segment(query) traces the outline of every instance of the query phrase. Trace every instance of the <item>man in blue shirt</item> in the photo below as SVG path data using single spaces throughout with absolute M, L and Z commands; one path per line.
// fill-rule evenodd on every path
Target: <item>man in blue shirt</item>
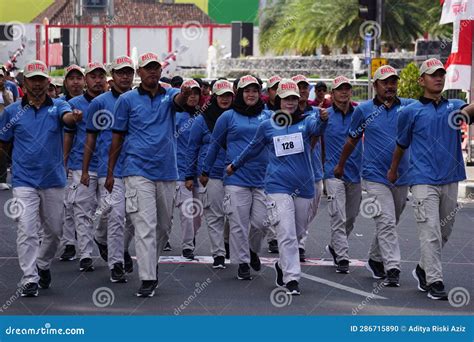
M 47 93 L 49 81 L 46 65 L 41 61 L 33 61 L 26 64 L 24 71 L 26 94 L 23 99 L 8 106 L 0 116 L 0 123 L 3 128 L 0 132 L 0 148 L 4 151 L 13 141 L 12 168 L 13 198 L 7 201 L 5 207 L 7 215 L 18 222 L 17 239 L 17 247 L 19 263 L 23 272 L 21 296 L 35 298 L 38 294 L 38 286 L 46 290 L 51 284 L 50 266 L 57 250 L 62 229 L 64 189 L 66 181 L 63 158 L 63 126 L 72 127 L 82 120 L 82 114 L 78 109 L 71 113 L 71 108 L 66 101 L 48 98 Z M 38 230 L 41 225 L 45 233 L 41 244 L 38 237 Z
M 396 226 L 405 207 L 408 190 L 408 179 L 406 175 L 398 180 L 394 187 L 386 178 L 386 173 L 390 167 L 392 154 L 395 146 L 397 127 L 397 120 L 402 109 L 414 101 L 397 97 L 398 80 L 399 78 L 395 69 L 387 64 L 375 70 L 373 86 L 376 94 L 375 99 L 366 101 L 357 106 L 352 117 L 350 132 L 338 163 L 335 168 L 334 173 L 337 178 L 343 178 L 345 163 L 364 134 L 362 176 L 368 195 L 361 203 L 362 216 L 373 218 L 376 224 L 376 229 L 369 253 L 369 259 L 366 266 L 375 279 L 385 279 L 384 285 L 394 287 L 399 286 L 400 260 L 400 250 Z M 408 168 L 408 153 L 407 153 L 400 168 L 405 173 Z
M 157 273 L 160 254 L 169 238 L 176 182 L 178 177 L 176 157 L 175 126 L 175 106 L 183 108 L 191 92 L 191 88 L 183 88 L 182 92 L 174 88 L 163 89 L 160 85 L 161 65 L 156 54 L 149 52 L 139 56 L 137 72 L 141 79 L 141 83 L 139 87 L 121 95 L 115 105 L 112 142 L 109 154 L 107 178 L 105 184 L 107 191 L 112 192 L 114 185 L 114 171 L 120 154 L 123 148 L 124 158 L 122 173 L 125 183 L 126 211 L 135 229 L 135 239 L 139 277 L 142 283 L 137 293 L 138 297 L 152 297 L 158 284 Z
M 63 234 L 61 240 L 61 245 L 65 246 L 60 258 L 61 261 L 70 261 L 75 259 L 76 251 L 76 233 L 74 216 L 72 204 L 65 201 L 65 212 L 63 228 Z M 74 64 L 66 67 L 64 83 L 65 93 L 60 99 L 68 101 L 77 96 L 83 95 L 85 83 L 85 76 L 82 68 Z M 65 163 L 67 166 L 67 159 L 70 153 L 73 144 L 75 133 L 72 131 L 65 130 L 64 135 L 64 153 L 66 157 Z M 69 198 L 69 192 L 74 190 L 74 186 L 72 180 L 72 170 L 67 175 L 67 182 L 65 198 Z
M 464 162 L 462 154 L 460 129 L 463 122 L 472 124 L 474 120 L 474 104 L 467 106 L 462 100 L 448 100 L 442 97 L 446 73 L 443 64 L 434 57 L 423 62 L 420 68 L 420 76 L 418 81 L 424 92 L 421 98 L 403 109 L 398 119 L 397 145 L 393 154 L 393 160 L 387 175 L 388 181 L 393 182 L 404 176 L 399 166 L 406 149 L 410 146 L 410 167 L 408 171 L 408 177 L 411 188 L 415 218 L 418 228 L 420 243 L 420 262 L 412 273 L 418 283 L 418 290 L 428 293 L 430 299 L 447 299 L 442 273 L 441 252 L 451 233 L 457 208 L 458 182 L 466 178 Z
M 103 93 L 106 83 L 106 70 L 103 64 L 95 62 L 87 64 L 85 72 L 85 78 L 87 89 L 85 93 L 70 100 L 69 102 L 72 108 L 79 108 L 84 114 L 84 120 L 78 125 L 74 132 L 75 134 L 72 148 L 67 163 L 67 167 L 72 173 L 72 181 L 71 188 L 66 199 L 67 205 L 72 204 L 78 242 L 80 263 L 79 268 L 81 272 L 89 272 L 94 270 L 93 264 L 91 256 L 93 251 L 94 241 L 94 225 L 95 213 L 97 208 L 98 186 L 98 180 L 97 176 L 98 162 L 97 154 L 93 154 L 89 169 L 90 174 L 90 178 L 88 186 L 81 184 L 82 167 L 86 138 L 86 124 L 89 113 L 88 109 L 92 100 L 96 97 Z M 102 245 L 98 243 L 100 255 L 107 262 L 107 257 L 105 253 L 106 246 Z
M 325 249 L 332 255 L 336 266 L 336 273 L 349 273 L 348 237 L 352 231 L 359 211 L 361 196 L 360 170 L 362 158 L 362 143 L 357 144 L 356 149 L 347 162 L 344 169 L 344 176 L 340 179 L 336 178 L 333 171 L 339 159 L 350 128 L 351 119 L 354 111 L 351 101 L 352 89 L 349 79 L 343 76 L 337 76 L 332 83 L 332 91 L 333 105 L 328 109 L 329 117 L 327 125 L 324 130 L 323 137 L 325 145 L 324 178 L 328 196 L 328 209 L 331 227 L 331 242 Z
M 88 109 L 86 127 L 87 135 L 82 166 L 81 183 L 86 186 L 90 185 L 89 169 L 93 155 L 97 154 L 98 162 L 97 174 L 98 178 L 99 206 L 98 212 L 100 216 L 98 225 L 95 234 L 95 240 L 107 250 L 108 265 L 111 272 L 110 281 L 116 283 L 126 283 L 124 264 L 124 238 L 125 216 L 125 190 L 121 174 L 123 154 L 114 172 L 115 177 L 113 190 L 110 194 L 104 186 L 107 174 L 109 150 L 112 138 L 112 132 L 111 128 L 114 119 L 113 110 L 120 95 L 130 90 L 133 82 L 134 73 L 133 60 L 127 56 L 119 56 L 112 61 L 111 72 L 113 81 L 111 90 L 93 99 Z M 128 272 L 134 266 L 128 254 L 127 260 Z
M 5 87 L 12 92 L 13 96 L 13 101 L 15 101 L 18 99 L 19 95 L 18 87 L 16 83 L 12 81 L 6 79 L 5 82 Z M 4 66 L 3 65 L 1 69 L 4 71 L 5 78 L 8 75 L 9 71 L 8 72 Z

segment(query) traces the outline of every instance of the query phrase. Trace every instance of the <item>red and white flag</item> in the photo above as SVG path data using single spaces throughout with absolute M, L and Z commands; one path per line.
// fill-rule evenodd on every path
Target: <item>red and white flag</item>
M 447 71 L 445 89 L 456 89 L 469 90 L 471 86 L 472 58 L 472 52 L 474 21 L 463 20 L 454 22 L 453 27 L 453 40 L 451 53 L 445 65 Z
M 441 0 L 441 3 L 443 6 L 440 24 L 445 24 L 462 20 L 474 20 L 474 0 Z

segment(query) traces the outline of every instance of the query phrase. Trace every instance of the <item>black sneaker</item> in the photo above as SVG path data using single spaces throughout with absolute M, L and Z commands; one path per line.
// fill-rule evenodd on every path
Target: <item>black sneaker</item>
M 271 253 L 275 254 L 279 253 L 278 244 L 277 240 L 270 240 L 268 244 L 268 252 Z
M 80 266 L 79 270 L 82 272 L 90 272 L 94 271 L 93 263 L 91 258 L 85 258 L 80 260 Z
M 224 243 L 225 247 L 226 254 L 225 255 L 225 259 L 230 259 L 230 248 L 229 243 Z
M 124 268 L 126 273 L 132 273 L 133 271 L 133 261 L 129 253 L 130 252 L 124 252 Z
M 98 247 L 99 251 L 99 253 L 102 259 L 106 262 L 108 261 L 108 246 L 105 244 L 99 243 L 94 237 L 94 241 Z
M 126 283 L 127 281 L 125 272 L 122 263 L 116 263 L 113 265 L 113 269 L 111 271 L 111 275 L 110 279 L 112 283 Z
M 169 242 L 169 240 L 165 245 L 163 249 L 163 251 L 172 251 L 172 248 Z
M 413 277 L 417 280 L 418 284 L 417 289 L 422 292 L 426 292 L 429 290 L 429 286 L 427 285 L 426 278 L 426 274 L 424 270 L 418 265 L 417 265 L 415 269 L 412 272 Z
M 250 273 L 250 269 L 249 264 L 245 263 L 244 263 L 239 264 L 239 265 L 237 278 L 240 280 L 251 280 L 252 278 Z
M 444 285 L 442 281 L 437 281 L 432 284 L 429 287 L 428 295 L 427 295 L 430 299 L 439 300 L 447 300 L 448 298 Z
M 346 274 L 349 273 L 349 260 L 343 259 L 337 264 L 336 271 L 338 273 Z
M 215 269 L 225 269 L 225 260 L 224 256 L 216 256 L 214 259 L 213 265 L 212 268 Z
M 71 261 L 75 259 L 76 252 L 75 247 L 74 245 L 66 245 L 63 253 L 60 257 L 60 260 L 63 261 Z
M 182 251 L 182 255 L 185 259 L 190 260 L 194 260 L 194 257 L 193 250 L 189 249 L 185 249 Z
M 283 273 L 278 263 L 278 261 L 277 260 L 274 264 L 274 268 L 276 273 L 276 277 L 275 284 L 280 287 L 286 286 L 285 285 L 283 279 Z
M 383 283 L 385 286 L 390 287 L 398 287 L 400 286 L 399 281 L 400 270 L 393 268 L 394 269 L 389 269 L 387 272 L 387 276 Z
M 287 291 L 286 289 L 286 294 L 293 295 L 300 295 L 301 293 L 300 291 L 298 282 L 295 280 L 293 280 L 289 282 L 286 285 Z
M 40 269 L 37 265 L 38 274 L 40 278 L 38 284 L 41 289 L 47 289 L 50 287 L 51 281 L 51 275 L 50 270 L 44 270 Z
M 331 253 L 331 255 L 333 259 L 334 266 L 337 266 L 338 264 L 337 260 L 337 256 L 334 250 L 330 245 L 326 245 L 325 249 L 330 255 Z
M 250 251 L 250 265 L 252 268 L 253 269 L 258 272 L 259 271 L 261 270 L 261 263 L 259 258 L 258 255 L 251 250 Z
M 305 258 L 305 249 L 301 248 L 299 248 L 299 259 L 301 263 L 304 263 L 306 261 Z
M 384 268 L 383 262 L 373 261 L 375 260 L 369 259 L 368 260 L 368 261 L 365 265 L 366 269 L 370 271 L 372 275 L 372 278 L 377 279 L 384 279 L 386 276 Z
M 21 295 L 23 297 L 37 297 L 38 295 L 38 284 L 36 283 L 28 283 L 22 286 L 23 287 Z
M 158 284 L 159 283 L 155 280 L 144 280 L 136 294 L 136 296 L 141 297 L 153 297 L 155 293 L 155 290 Z

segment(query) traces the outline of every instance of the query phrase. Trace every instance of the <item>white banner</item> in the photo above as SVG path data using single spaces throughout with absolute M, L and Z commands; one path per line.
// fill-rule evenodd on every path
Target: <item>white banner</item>
M 440 24 L 445 24 L 450 23 L 461 20 L 474 20 L 474 0 L 445 0 L 443 6 Z
M 469 65 L 452 64 L 447 67 L 447 71 L 445 85 L 444 90 L 451 89 L 457 89 L 466 90 L 466 91 L 470 89 L 470 84 L 471 66 Z

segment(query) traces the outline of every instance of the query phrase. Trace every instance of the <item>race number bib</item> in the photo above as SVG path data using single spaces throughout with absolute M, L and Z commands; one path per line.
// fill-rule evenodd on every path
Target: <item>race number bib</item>
M 299 153 L 304 152 L 304 147 L 302 133 L 298 131 L 298 133 L 274 137 L 273 139 L 275 151 L 277 157 L 285 156 Z

